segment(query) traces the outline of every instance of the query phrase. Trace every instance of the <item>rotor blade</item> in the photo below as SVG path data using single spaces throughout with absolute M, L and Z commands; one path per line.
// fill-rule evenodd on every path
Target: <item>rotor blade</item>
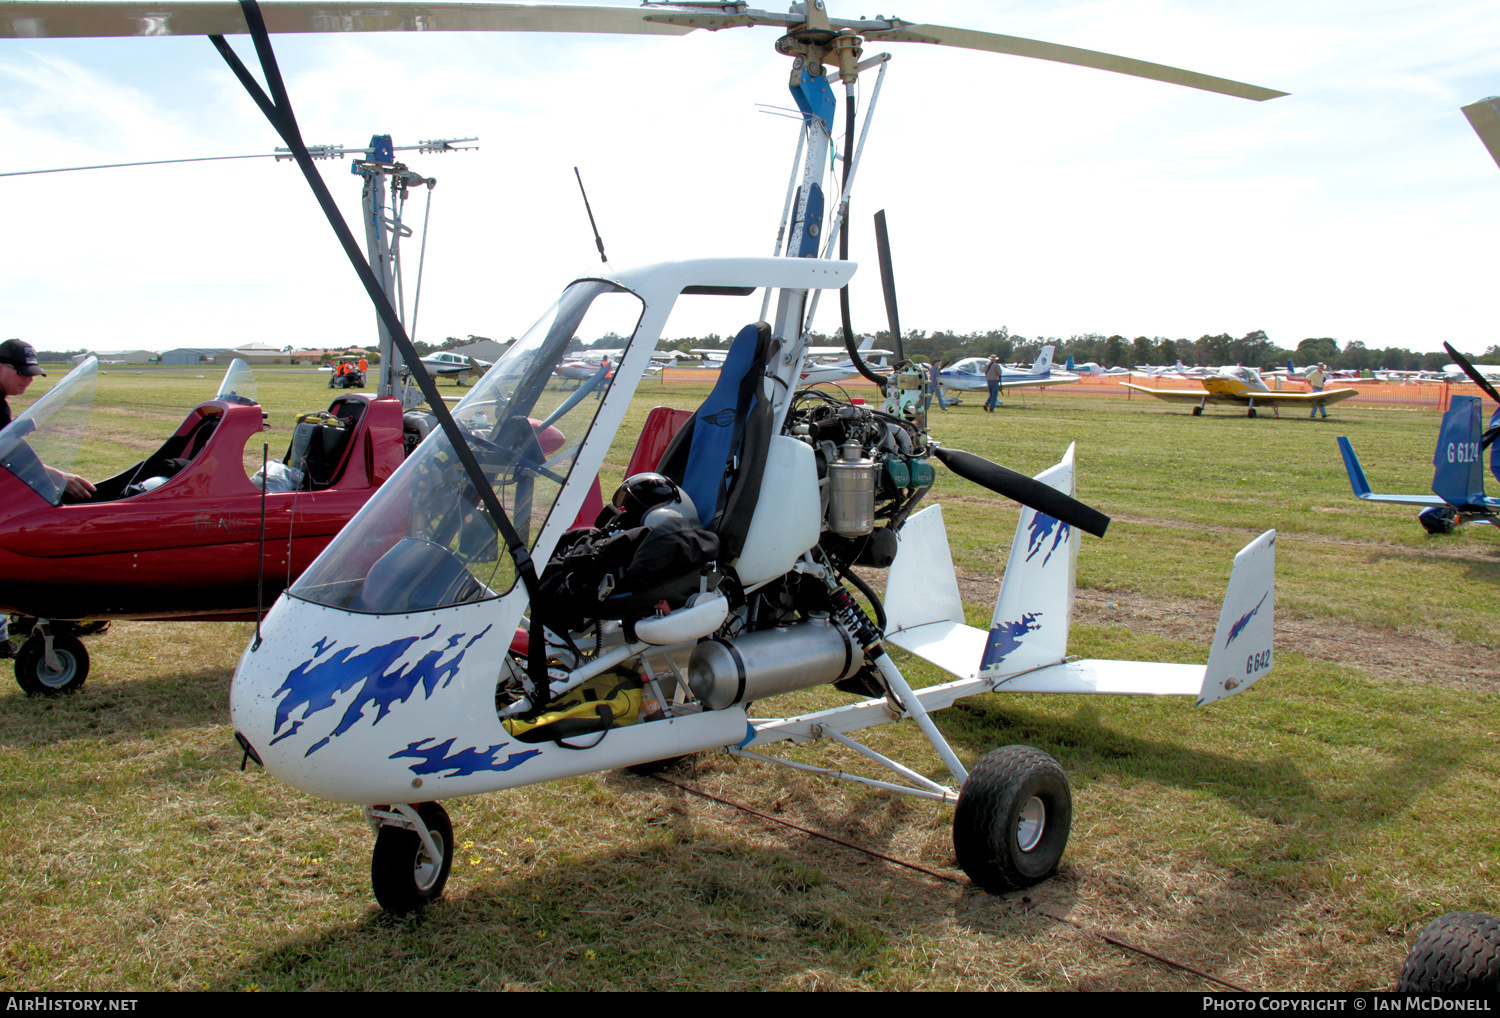
M 1465 106 L 1461 108 L 1474 130 L 1486 147 L 1494 160 L 1500 166 L 1500 97 L 1490 97 Z
M 1288 93 L 1186 70 L 1106 53 L 1012 36 L 927 24 L 905 24 L 893 31 L 869 31 L 862 33 L 869 42 L 876 43 L 902 41 L 919 42 L 1014 55 L 1099 69 L 1259 101 L 1284 96 Z
M 261 7 L 270 33 L 378 32 L 395 31 L 511 31 L 683 35 L 694 29 L 648 20 L 648 10 L 625 8 L 477 3 L 375 3 L 365 2 L 301 2 L 269 3 Z M 153 3 L 41 2 L 0 2 L 0 37 L 28 38 L 243 34 L 248 30 L 238 2 L 172 2 Z
M 1500 395 L 1485 376 L 1478 371 L 1468 359 L 1457 351 L 1448 342 L 1443 343 L 1444 348 L 1465 373 L 1495 402 L 1500 403 Z
M 970 453 L 948 447 L 934 446 L 935 454 L 941 463 L 959 476 L 1095 536 L 1103 537 L 1111 518 L 1043 482 Z
M 880 274 L 896 363 L 904 360 L 890 250 L 889 239 L 886 224 L 885 211 L 882 209 L 874 216 Z

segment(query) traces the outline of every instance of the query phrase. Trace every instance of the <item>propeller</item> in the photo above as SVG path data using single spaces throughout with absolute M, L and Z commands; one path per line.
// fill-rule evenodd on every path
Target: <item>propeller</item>
M 1111 518 L 1043 482 L 965 451 L 934 445 L 933 452 L 940 462 L 959 476 L 1102 539 Z
M 1043 482 L 969 452 L 934 444 L 931 453 L 948 469 L 963 478 L 1102 539 L 1110 520 L 1108 516 Z M 901 342 L 889 242 L 884 210 L 875 215 L 879 267 L 897 363 L 904 360 Z
M 735 27 L 766 26 L 781 28 L 791 37 L 813 33 L 830 41 L 846 32 L 875 43 L 914 42 L 1026 57 L 1092 68 L 1259 101 L 1279 97 L 1287 93 L 1178 68 L 1090 50 L 1006 35 L 884 18 L 849 20 L 828 18 L 821 3 L 808 3 L 806 14 L 781 14 L 752 9 L 738 2 L 682 3 L 634 8 L 486 3 L 329 2 L 284 2 L 265 6 L 265 20 L 270 33 L 384 32 L 393 31 L 512 31 L 671 35 Z M 221 2 L 159 2 L 154 3 L 0 2 L 0 37 L 25 38 L 243 34 L 247 29 L 238 4 Z
M 880 275 L 894 352 L 895 363 L 900 364 L 905 360 L 902 344 L 888 234 L 885 213 L 882 208 L 874 217 Z
M 1485 376 L 1477 370 L 1471 362 L 1448 343 L 1444 342 L 1444 348 L 1464 372 L 1496 403 L 1500 405 L 1500 395 Z M 1500 423 L 1496 423 L 1483 433 L 1481 441 L 1481 449 L 1489 448 L 1500 435 Z
M 1462 111 L 1496 163 L 1500 165 L 1500 97 L 1490 97 L 1462 107 Z

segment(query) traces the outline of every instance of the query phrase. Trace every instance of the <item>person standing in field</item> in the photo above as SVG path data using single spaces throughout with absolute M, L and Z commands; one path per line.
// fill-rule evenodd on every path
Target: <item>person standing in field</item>
M 1305 377 L 1313 393 L 1320 393 L 1324 391 L 1326 380 L 1325 366 L 1321 364 L 1315 364 Z M 1316 419 L 1320 410 L 1324 419 L 1328 417 L 1326 405 L 1319 405 L 1313 407 L 1310 413 L 1310 419 Z
M 997 406 L 1002 405 L 999 399 L 999 390 L 1003 372 L 1003 368 L 997 355 L 991 354 L 984 372 L 988 391 L 988 396 L 983 408 L 988 412 L 993 412 Z

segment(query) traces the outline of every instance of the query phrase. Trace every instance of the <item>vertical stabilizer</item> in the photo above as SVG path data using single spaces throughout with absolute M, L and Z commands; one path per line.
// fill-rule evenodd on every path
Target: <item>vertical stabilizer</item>
M 1082 536 L 1071 526 L 1027 507 L 1018 521 L 979 670 L 981 677 L 998 678 L 1060 662 L 1065 657 L 1073 604 L 1077 556 Z M 1071 496 L 1074 492 L 1074 448 L 1071 444 L 1059 464 L 1037 475 L 1037 479 Z
M 1052 366 L 1055 347 L 1051 345 L 1046 345 L 1042 349 L 1032 368 L 1032 373 L 1037 374 L 1042 374 L 1048 372 Z
M 1242 691 L 1270 672 L 1272 665 L 1274 605 L 1275 530 L 1267 531 L 1237 554 L 1220 614 L 1204 679 L 1197 703 L 1201 706 Z
M 1458 507 L 1482 503 L 1484 496 L 1482 449 L 1482 419 L 1481 398 L 1455 395 L 1450 402 L 1450 408 L 1444 415 L 1434 456 L 1435 470 L 1432 491 L 1451 505 Z

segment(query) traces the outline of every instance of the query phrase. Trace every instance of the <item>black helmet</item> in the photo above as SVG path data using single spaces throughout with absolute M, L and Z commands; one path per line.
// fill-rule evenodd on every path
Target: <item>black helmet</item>
M 625 480 L 614 493 L 611 503 L 618 512 L 617 520 L 619 525 L 628 529 L 643 525 L 643 519 L 650 510 L 663 506 L 680 505 L 688 514 L 696 516 L 687 497 L 675 483 L 660 473 L 644 472 L 633 475 Z

